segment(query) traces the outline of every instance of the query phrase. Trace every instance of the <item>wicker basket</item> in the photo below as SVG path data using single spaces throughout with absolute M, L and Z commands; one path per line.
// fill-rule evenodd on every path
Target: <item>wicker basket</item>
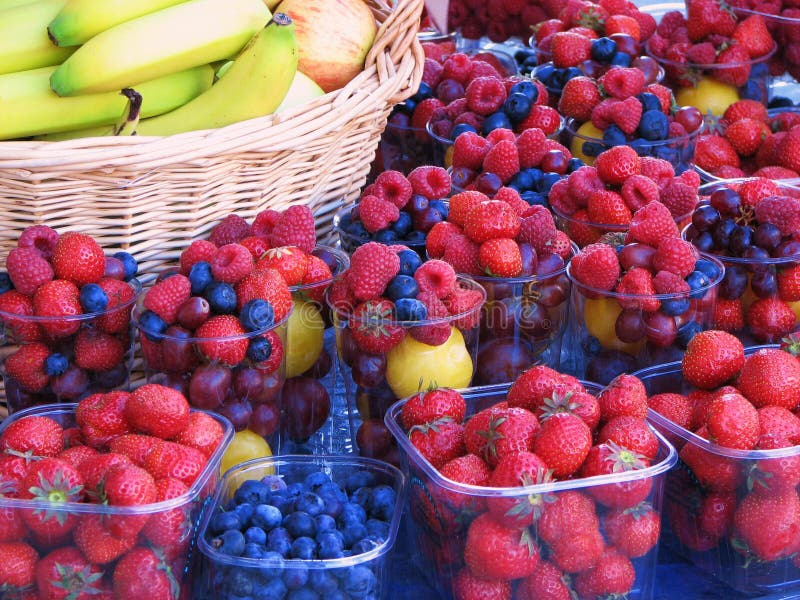
M 423 0 L 396 0 L 396 7 L 383 0 L 366 0 L 380 26 L 363 71 L 343 89 L 327 94 L 306 105 L 279 114 L 250 120 L 215 130 L 197 131 L 166 137 L 90 138 L 57 142 L 0 142 L 0 252 L 4 255 L 14 246 L 22 229 L 43 222 L 60 231 L 79 230 L 92 234 L 107 250 L 126 249 L 140 260 L 140 273 L 153 275 L 178 256 L 191 239 L 206 235 L 216 222 L 232 211 L 249 220 L 262 208 L 282 209 L 293 203 L 305 203 L 313 210 L 322 241 L 329 237 L 331 218 L 342 203 L 354 199 L 365 181 L 391 107 L 414 93 L 421 79 L 424 56 L 416 38 Z

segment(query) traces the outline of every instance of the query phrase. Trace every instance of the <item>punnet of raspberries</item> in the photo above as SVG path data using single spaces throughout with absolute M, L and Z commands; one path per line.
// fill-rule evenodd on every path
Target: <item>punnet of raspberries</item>
M 202 501 L 211 493 L 222 453 L 232 434 L 229 423 L 191 408 L 181 393 L 165 386 L 146 384 L 132 392 L 120 391 L 93 394 L 78 402 L 74 411 L 55 408 L 22 417 L 11 416 L 3 425 L 0 438 L 3 496 L 16 504 L 4 508 L 0 522 L 0 555 L 4 594 L 14 598 L 17 591 L 39 598 L 67 597 L 65 592 L 88 597 L 134 598 L 146 592 L 158 598 L 177 600 L 185 594 L 183 575 Z M 75 503 L 87 505 L 76 511 Z
M 138 269 L 135 259 L 124 251 L 107 257 L 102 247 L 89 235 L 78 232 L 59 233 L 44 224 L 26 228 L 5 260 L 6 270 L 0 273 L 0 320 L 3 328 L 5 349 L 2 368 L 7 400 L 12 411 L 36 404 L 78 399 L 93 392 L 108 391 L 127 383 L 132 355 L 130 315 L 141 288 L 135 277 Z
M 665 460 L 664 446 L 646 421 L 648 395 L 642 382 L 630 375 L 622 375 L 596 394 L 590 393 L 579 380 L 544 366 L 535 366 L 522 373 L 494 404 L 479 410 L 475 399 L 451 389 L 423 391 L 408 398 L 397 413 L 392 413 L 392 430 L 408 454 L 411 472 L 420 482 L 410 497 L 415 545 L 434 575 L 456 598 L 511 598 L 511 588 L 518 590 L 514 597 L 532 599 L 555 593 L 560 597 L 595 598 L 629 593 L 660 538 L 661 522 L 659 511 L 652 505 L 657 478 L 649 469 Z M 508 494 L 481 493 L 482 488 L 507 488 Z M 536 484 L 555 485 L 547 491 L 537 491 Z M 603 483 L 591 483 L 596 476 L 604 476 Z
M 800 481 L 800 420 L 796 414 L 800 401 L 800 365 L 796 357 L 797 337 L 788 339 L 783 346 L 747 352 L 737 338 L 725 331 L 711 330 L 700 333 L 691 341 L 681 364 L 668 365 L 642 377 L 648 387 L 659 392 L 649 395 L 648 406 L 659 415 L 653 422 L 664 434 L 679 442 L 679 457 L 683 467 L 668 474 L 664 508 L 672 533 L 687 550 L 718 553 L 720 544 L 728 545 L 744 560 L 768 564 L 787 559 L 797 566 L 796 550 L 800 541 L 797 519 L 800 503 L 795 489 Z
M 485 36 L 495 42 L 502 42 L 512 37 L 519 36 L 525 38 L 529 36 L 531 28 L 548 17 L 548 10 L 557 11 L 561 0 L 551 1 L 547 3 L 538 3 L 501 0 L 489 0 L 485 2 L 477 2 L 473 0 L 454 0 L 448 3 L 448 28 L 461 34 L 464 38 L 477 40 Z

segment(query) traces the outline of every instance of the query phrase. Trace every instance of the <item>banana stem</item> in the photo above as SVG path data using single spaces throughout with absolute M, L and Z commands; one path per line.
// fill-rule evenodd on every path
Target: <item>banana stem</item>
M 127 109 L 120 120 L 115 126 L 112 134 L 116 136 L 123 135 L 136 135 L 136 129 L 141 115 L 142 95 L 132 88 L 124 88 L 120 93 L 128 99 Z

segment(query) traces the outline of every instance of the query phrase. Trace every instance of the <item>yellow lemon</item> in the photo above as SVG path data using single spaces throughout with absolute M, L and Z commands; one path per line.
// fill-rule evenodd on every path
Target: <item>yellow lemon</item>
M 581 159 L 587 165 L 592 166 L 596 157 L 587 156 L 583 152 L 583 145 L 585 140 L 577 136 L 580 135 L 589 138 L 593 138 L 602 140 L 603 136 L 603 132 L 593 125 L 591 121 L 587 121 L 580 126 L 576 131 L 577 135 L 573 138 L 570 146 L 570 150 L 573 156 Z
M 287 378 L 298 376 L 312 367 L 319 357 L 323 347 L 325 325 L 321 314 L 315 303 L 299 299 L 293 299 L 294 308 L 287 325 L 287 345 L 286 374 Z
M 460 331 L 451 325 L 451 332 L 447 342 L 438 346 L 431 346 L 418 341 L 409 334 L 396 346 L 387 355 L 386 380 L 393 393 L 400 399 L 432 386 L 460 388 L 469 386 L 473 373 L 473 362 Z
M 787 303 L 793 311 L 795 314 L 795 324 L 800 323 L 800 301 L 795 301 L 791 302 L 787 302 Z
M 597 338 L 603 348 L 613 350 L 619 350 L 634 355 L 638 354 L 645 340 L 632 343 L 624 343 L 616 336 L 615 325 L 616 321 L 622 310 L 616 299 L 601 297 L 596 299 L 586 299 L 584 306 L 584 321 L 589 335 Z
M 718 116 L 722 116 L 728 107 L 740 99 L 736 88 L 728 84 L 720 82 L 708 77 L 702 77 L 695 86 L 680 88 L 675 95 L 676 104 L 696 106 L 704 115 L 711 113 Z
M 231 442 L 223 455 L 221 462 L 221 470 L 223 473 L 232 467 L 236 465 L 252 459 L 268 457 L 272 457 L 272 451 L 266 440 L 251 430 L 245 429 L 235 433 Z M 265 474 L 271 474 L 275 471 L 270 468 L 270 472 Z

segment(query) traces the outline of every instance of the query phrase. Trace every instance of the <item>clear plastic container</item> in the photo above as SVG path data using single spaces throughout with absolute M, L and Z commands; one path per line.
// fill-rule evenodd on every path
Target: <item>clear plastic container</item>
M 486 503 L 499 498 L 547 505 L 566 493 L 583 492 L 589 493 L 604 486 L 612 486 L 647 479 L 653 484 L 646 499 L 656 513 L 661 514 L 661 497 L 666 473 L 677 461 L 675 450 L 658 432 L 659 452 L 651 466 L 645 469 L 604 476 L 554 482 L 515 488 L 493 488 L 462 484 L 442 476 L 417 450 L 410 442 L 398 419 L 405 399 L 394 404 L 387 413 L 385 421 L 400 447 L 402 462 L 409 476 L 409 506 L 408 531 L 410 546 L 418 550 L 413 559 L 432 587 L 445 599 L 457 598 L 455 579 L 464 565 L 463 555 L 469 523 L 486 509 Z M 632 559 L 636 577 L 633 589 L 626 597 L 630 600 L 644 600 L 652 597 L 655 580 L 657 553 L 657 545 L 641 557 Z M 466 389 L 461 391 L 467 403 L 467 418 L 488 407 L 505 400 L 509 385 L 505 384 Z M 599 386 L 585 381 L 586 391 L 596 394 L 601 390 Z M 606 510 L 597 503 L 597 510 L 601 519 Z M 544 546 L 540 539 L 537 544 Z
M 751 495 L 747 484 L 758 485 L 757 471 L 767 472 L 797 463 L 800 458 L 800 446 L 769 450 L 739 450 L 724 448 L 704 439 L 650 409 L 648 419 L 660 433 L 674 444 L 681 459 L 678 466 L 667 474 L 664 496 L 664 544 L 690 561 L 694 566 L 740 592 L 751 595 L 776 597 L 797 590 L 800 585 L 800 571 L 794 553 L 789 557 L 767 560 L 748 551 L 732 527 L 714 533 L 697 517 L 701 506 L 713 504 L 740 507 L 742 502 Z M 679 361 L 644 369 L 634 374 L 644 382 L 649 395 L 664 393 L 686 394 L 694 389 L 683 379 Z M 759 346 L 745 349 L 750 354 L 762 348 L 778 346 Z M 710 476 L 715 468 L 720 475 Z
M 320 472 L 327 474 L 332 481 L 344 487 L 348 478 L 356 473 L 365 472 L 378 484 L 392 486 L 396 495 L 396 506 L 403 506 L 405 499 L 405 477 L 398 469 L 386 463 L 366 458 L 333 456 L 287 456 L 251 460 L 236 466 L 225 473 L 218 487 L 212 504 L 205 513 L 198 532 L 198 543 L 202 558 L 199 576 L 199 598 L 212 600 L 232 598 L 231 586 L 242 581 L 291 590 L 288 597 L 311 598 L 372 598 L 376 600 L 388 598 L 390 559 L 397 537 L 402 510 L 393 511 L 385 541 L 377 547 L 358 555 L 336 559 L 290 560 L 275 561 L 226 555 L 212 545 L 209 527 L 211 519 L 220 511 L 224 511 L 235 492 L 243 481 L 262 478 L 269 475 L 279 475 L 287 485 L 304 480 L 310 474 Z
M 18 499 L 0 496 L 0 511 L 6 519 L 23 519 L 34 511 L 47 511 L 52 519 L 67 522 L 72 519 L 74 525 L 66 539 L 60 539 L 51 545 L 39 543 L 36 547 L 41 557 L 56 549 L 76 547 L 72 537 L 91 521 L 127 518 L 137 516 L 148 520 L 148 524 L 158 517 L 160 530 L 159 540 L 173 540 L 168 546 L 158 547 L 148 538 L 153 536 L 146 524 L 138 535 L 133 546 L 120 555 L 119 561 L 130 553 L 152 548 L 159 560 L 157 564 L 159 569 L 168 573 L 178 587 L 170 597 L 175 600 L 192 597 L 193 574 L 196 568 L 195 533 L 203 508 L 213 494 L 217 484 L 222 457 L 233 436 L 231 424 L 225 418 L 209 413 L 223 427 L 224 435 L 220 444 L 209 458 L 204 468 L 188 491 L 173 499 L 137 506 L 114 506 L 103 504 L 68 502 L 55 504 L 47 501 Z M 75 404 L 50 404 L 26 409 L 12 415 L 0 424 L 0 436 L 11 424 L 29 416 L 49 417 L 65 428 L 75 427 Z M 71 593 L 76 597 L 91 597 L 107 584 L 110 590 L 115 562 L 98 566 L 104 574 L 101 581 L 87 583 L 83 589 L 69 588 L 64 597 Z M 15 538 L 14 541 L 30 541 L 31 533 L 25 528 L 23 538 Z M 108 541 L 97 539 L 97 543 Z

